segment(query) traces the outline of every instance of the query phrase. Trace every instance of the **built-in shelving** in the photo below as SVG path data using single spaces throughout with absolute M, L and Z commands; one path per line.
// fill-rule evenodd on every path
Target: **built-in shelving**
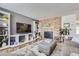
M 9 43 L 10 39 L 10 13 L 4 11 L 0 11 L 0 48 L 3 47 L 4 42 L 5 43 L 7 44 L 4 46 L 11 44 Z M 8 40 L 6 43 L 7 38 Z

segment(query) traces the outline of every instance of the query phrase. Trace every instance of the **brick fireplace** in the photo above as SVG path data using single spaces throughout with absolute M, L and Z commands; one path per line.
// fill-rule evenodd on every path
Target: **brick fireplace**
M 54 37 L 60 36 L 60 34 L 59 34 L 59 29 L 61 28 L 61 17 L 53 17 L 53 18 L 42 19 L 40 20 L 39 25 L 40 26 L 40 29 L 39 28 L 40 32 L 41 32 L 42 36 L 44 38 L 45 35 L 44 34 L 45 34 L 45 32 L 51 32 L 51 33 L 49 33 L 49 35 L 51 34 L 52 36 L 50 36 L 54 38 Z M 47 34 L 47 33 L 46 34 Z M 52 34 L 51 33 L 52 33 Z

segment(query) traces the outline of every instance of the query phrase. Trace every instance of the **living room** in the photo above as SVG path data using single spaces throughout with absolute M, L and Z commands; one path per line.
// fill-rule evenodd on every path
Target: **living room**
M 78 41 L 79 35 L 79 4 L 75 4 L 71 3 L 67 4 L 63 3 L 65 4 L 60 3 L 62 4 L 55 3 L 55 4 L 52 3 L 48 4 L 50 3 L 43 4 L 45 3 L 39 3 L 35 4 L 34 2 L 34 4 L 30 3 L 29 4 L 25 3 L 15 3 L 11 4 L 7 3 L 3 3 L 1 4 L 0 2 L 0 55 L 3 56 L 74 56 L 79 55 L 79 39 Z

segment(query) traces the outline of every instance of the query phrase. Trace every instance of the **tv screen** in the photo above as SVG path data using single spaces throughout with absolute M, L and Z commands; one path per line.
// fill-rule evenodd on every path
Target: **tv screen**
M 20 23 L 16 23 L 16 29 L 17 33 L 30 33 L 31 31 L 31 24 Z

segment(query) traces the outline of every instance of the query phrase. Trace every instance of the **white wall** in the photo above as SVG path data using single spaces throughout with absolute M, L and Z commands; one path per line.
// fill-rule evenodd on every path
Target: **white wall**
M 79 35 L 76 34 L 76 23 L 77 15 L 75 14 L 70 14 L 72 15 L 62 16 L 62 20 L 61 25 L 62 23 L 62 27 L 63 29 L 63 24 L 66 23 L 70 23 L 70 28 L 72 29 L 70 33 L 70 37 L 71 36 L 74 38 L 71 40 L 79 43 Z

